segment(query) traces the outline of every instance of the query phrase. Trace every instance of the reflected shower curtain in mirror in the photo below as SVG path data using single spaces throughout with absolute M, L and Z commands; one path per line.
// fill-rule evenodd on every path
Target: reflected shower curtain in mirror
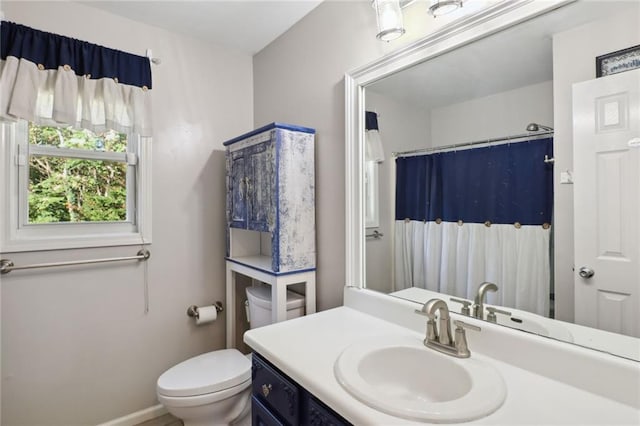
M 545 155 L 553 156 L 553 138 L 548 138 L 486 147 L 396 158 L 395 290 L 414 286 L 472 300 L 480 283 L 487 281 L 497 284 L 499 292 L 488 294 L 487 303 L 520 309 L 546 316 L 549 316 L 550 294 L 550 244 L 553 195 L 553 168 L 544 162 Z

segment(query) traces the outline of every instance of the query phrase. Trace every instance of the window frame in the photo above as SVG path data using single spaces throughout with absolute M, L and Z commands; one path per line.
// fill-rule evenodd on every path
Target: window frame
M 0 162 L 4 171 L 0 185 L 0 248 L 0 253 L 13 252 L 145 244 L 151 243 L 151 138 L 129 133 L 127 153 L 98 152 L 89 150 L 81 153 L 76 149 L 70 149 L 41 146 L 28 146 L 28 122 L 21 120 L 15 122 L 1 121 Z M 84 222 L 46 223 L 38 224 L 28 223 L 28 166 L 30 153 L 40 155 L 110 161 L 122 161 L 127 163 L 127 220 L 118 222 Z

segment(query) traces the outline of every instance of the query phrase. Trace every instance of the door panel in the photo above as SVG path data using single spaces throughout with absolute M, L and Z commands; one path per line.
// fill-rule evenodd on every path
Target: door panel
M 640 149 L 630 141 L 640 136 L 640 69 L 575 84 L 573 88 L 574 173 L 575 319 L 576 323 L 619 333 L 640 337 L 640 220 Z M 582 267 L 594 270 L 593 276 L 579 272 Z
M 231 226 L 237 228 L 246 228 L 247 207 L 246 198 L 245 160 L 244 150 L 231 153 L 230 174 L 230 212 Z
M 599 289 L 597 292 L 597 312 L 606 312 L 608 315 L 602 315 L 598 317 L 597 328 L 629 335 L 633 332 L 633 296 L 629 294 L 619 293 Z
M 248 229 L 257 231 L 266 232 L 270 230 L 270 225 L 273 221 L 274 213 L 272 210 L 274 191 L 272 184 L 275 180 L 274 173 L 273 148 L 274 144 L 271 142 L 267 142 L 249 148 L 247 173 L 248 201 Z

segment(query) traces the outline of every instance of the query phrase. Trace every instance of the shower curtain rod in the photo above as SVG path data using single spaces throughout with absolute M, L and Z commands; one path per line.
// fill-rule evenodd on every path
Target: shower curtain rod
M 438 147 L 431 147 L 392 153 L 393 157 L 409 156 L 415 154 L 451 149 L 476 145 L 505 141 L 511 141 L 524 138 L 535 139 L 541 136 L 551 135 L 555 132 L 552 130 L 550 131 L 545 131 L 533 133 L 529 133 L 482 140 L 455 144 Z

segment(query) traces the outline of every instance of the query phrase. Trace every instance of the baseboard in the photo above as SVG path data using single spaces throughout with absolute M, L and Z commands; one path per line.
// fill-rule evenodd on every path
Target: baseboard
M 98 425 L 99 426 L 134 426 L 138 424 L 161 416 L 168 413 L 167 412 L 166 408 L 160 404 L 147 408 L 130 414 Z

